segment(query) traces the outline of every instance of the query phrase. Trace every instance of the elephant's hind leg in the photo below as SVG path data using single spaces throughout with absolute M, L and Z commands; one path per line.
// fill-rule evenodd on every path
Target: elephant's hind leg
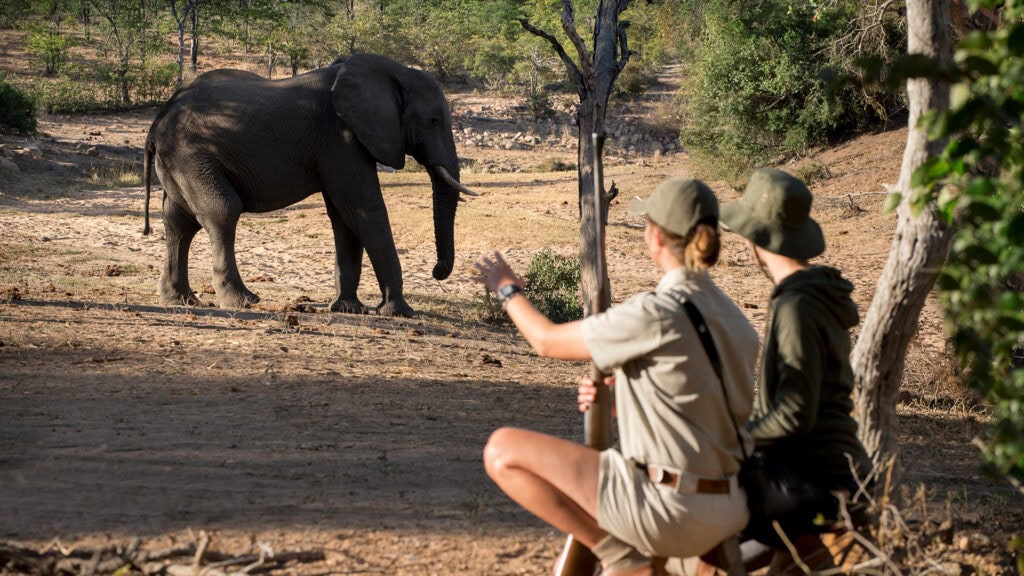
M 163 214 L 166 248 L 166 257 L 159 286 L 160 300 L 161 304 L 166 306 L 181 305 L 195 305 L 199 300 L 189 286 L 188 269 L 188 255 L 191 243 L 200 227 L 197 221 L 177 204 L 165 195 L 163 203 Z
M 259 297 L 245 287 L 238 269 L 235 252 L 235 238 L 238 221 L 242 211 L 242 202 L 234 187 L 223 178 L 219 178 L 214 184 L 214 193 L 203 196 L 197 209 L 197 217 L 207 232 L 211 242 L 213 271 L 213 284 L 219 306 L 223 308 L 245 308 L 260 301 Z

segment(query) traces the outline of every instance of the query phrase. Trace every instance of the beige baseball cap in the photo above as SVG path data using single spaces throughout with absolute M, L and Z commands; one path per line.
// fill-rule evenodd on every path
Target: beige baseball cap
M 637 198 L 628 208 L 629 213 L 635 215 L 647 215 L 650 220 L 667 230 L 681 236 L 687 235 L 696 224 L 707 217 L 714 217 L 717 221 L 719 214 L 718 201 L 713 191 L 705 184 L 698 180 L 680 177 L 673 177 L 660 184 L 647 199 Z

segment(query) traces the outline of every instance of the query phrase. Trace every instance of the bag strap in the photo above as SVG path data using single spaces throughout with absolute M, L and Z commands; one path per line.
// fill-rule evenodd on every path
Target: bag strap
M 711 333 L 700 310 L 686 297 L 679 295 L 680 302 L 697 332 L 701 342 L 720 383 L 725 400 L 730 422 L 734 430 L 745 461 L 748 457 L 743 439 L 735 420 L 731 413 L 729 397 L 723 378 L 721 361 Z

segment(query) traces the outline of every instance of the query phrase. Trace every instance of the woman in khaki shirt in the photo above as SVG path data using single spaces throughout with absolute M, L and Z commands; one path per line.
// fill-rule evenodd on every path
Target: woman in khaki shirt
M 605 373 L 615 370 L 614 391 L 621 446 L 600 452 L 560 438 L 517 428 L 501 428 L 493 433 L 483 453 L 487 473 L 511 498 L 540 518 L 572 536 L 595 553 L 608 575 L 654 574 L 656 558 L 698 556 L 744 527 L 748 519 L 745 495 L 735 482 L 742 453 L 731 422 L 745 423 L 752 407 L 753 366 L 758 346 L 758 337 L 738 307 L 714 283 L 707 272 L 719 255 L 718 204 L 713 192 L 699 181 L 673 177 L 659 186 L 648 199 L 635 202 L 629 212 L 647 216 L 644 238 L 653 262 L 665 272 L 656 288 L 581 321 L 555 325 L 521 295 L 520 280 L 497 253 L 476 263 L 476 280 L 494 291 L 517 328 L 540 356 L 593 362 Z M 728 398 L 683 307 L 682 300 L 690 300 L 702 313 L 721 357 L 723 378 Z M 594 384 L 586 379 L 580 383 L 579 400 L 581 412 L 593 401 Z

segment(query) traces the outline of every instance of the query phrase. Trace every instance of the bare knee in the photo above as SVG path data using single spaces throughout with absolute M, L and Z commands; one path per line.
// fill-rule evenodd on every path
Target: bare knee
M 491 478 L 495 478 L 501 473 L 514 465 L 513 458 L 514 439 L 517 431 L 513 428 L 504 427 L 496 430 L 492 433 L 484 449 L 483 456 L 486 471 Z

